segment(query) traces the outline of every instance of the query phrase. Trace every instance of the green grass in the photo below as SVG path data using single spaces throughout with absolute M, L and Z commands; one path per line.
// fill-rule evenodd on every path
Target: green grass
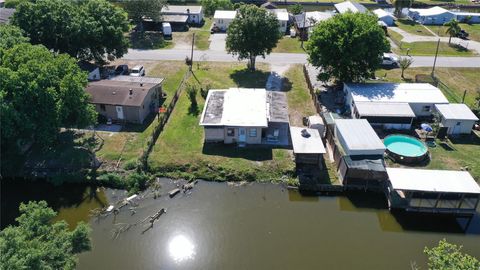
M 171 41 L 173 45 L 172 47 L 181 46 L 186 48 L 190 48 L 193 36 L 193 33 L 195 33 L 195 40 L 194 44 L 196 49 L 201 50 L 207 50 L 209 47 L 210 41 L 208 40 L 210 36 L 210 30 L 212 19 L 210 18 L 206 18 L 202 27 L 190 27 L 188 31 L 180 32 L 173 32 L 172 39 Z
M 278 53 L 305 53 L 304 49 L 301 46 L 301 41 L 297 38 L 292 38 L 288 36 L 283 36 L 285 37 L 281 38 L 277 44 L 276 48 L 273 49 L 273 52 Z
M 469 39 L 472 40 L 480 42 L 480 24 L 470 24 L 472 25 L 461 23 L 460 26 L 461 28 L 469 33 Z M 426 26 L 438 35 L 446 37 L 450 36 L 446 33 L 446 31 L 448 27 L 444 26 Z
M 471 5 L 472 3 L 471 1 L 467 0 L 415 0 L 415 2 L 422 3 L 430 5 L 437 5 L 441 4 L 460 5 L 460 4 L 467 5 Z
M 467 90 L 465 98 L 465 103 L 474 108 L 475 98 L 477 95 L 477 90 L 480 83 L 480 68 L 436 68 L 435 72 L 436 76 L 443 84 L 439 86 L 449 100 L 450 102 L 457 103 L 461 101 L 464 91 Z M 377 77 L 383 77 L 386 75 L 385 80 L 392 82 L 401 82 L 403 81 L 400 76 L 402 70 L 398 69 L 393 69 L 387 70 L 381 69 L 376 72 Z M 415 82 L 415 75 L 420 74 L 431 74 L 431 68 L 423 67 L 421 68 L 410 68 L 405 71 L 405 78 L 407 82 Z
M 305 80 L 301 65 L 294 65 L 285 75 L 286 79 L 287 79 L 284 83 L 284 88 L 288 90 L 287 95 L 288 100 L 290 121 L 291 125 L 298 126 L 302 126 L 302 117 L 315 114 L 315 108 L 312 100 L 310 95 L 308 91 L 308 87 Z
M 411 20 L 405 19 L 399 19 L 396 21 L 396 25 L 401 29 L 409 33 L 417 35 L 429 36 L 433 36 L 425 27 Z
M 174 44 L 171 40 L 165 40 L 162 33 L 157 32 L 139 33 L 136 32 L 129 35 L 130 43 L 131 48 L 138 49 L 168 49 L 173 48 Z

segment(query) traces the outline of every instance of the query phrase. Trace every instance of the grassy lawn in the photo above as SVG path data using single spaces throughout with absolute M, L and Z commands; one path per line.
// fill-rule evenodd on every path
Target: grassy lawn
M 304 49 L 301 48 L 301 42 L 300 40 L 296 38 L 292 38 L 288 36 L 284 36 L 277 44 L 277 47 L 273 49 L 273 52 L 278 53 L 305 53 Z
M 479 41 L 480 43 L 480 24 L 472 24 L 472 25 L 461 23 L 460 26 L 461 28 L 469 33 L 469 38 L 470 40 Z M 447 28 L 446 26 L 428 26 L 429 29 L 436 33 L 440 36 L 448 37 L 449 36 L 446 32 Z
M 393 31 L 389 31 L 389 36 L 393 41 L 399 48 L 392 48 L 392 51 L 398 54 L 405 55 L 409 52 L 409 55 L 428 56 L 435 55 L 436 50 L 437 42 L 419 42 L 407 43 L 401 41 L 403 36 Z M 439 48 L 438 54 L 442 56 L 476 56 L 475 52 L 474 52 L 456 44 L 449 44 L 445 42 L 441 42 Z
M 209 47 L 210 27 L 212 22 L 211 18 L 205 18 L 205 24 L 201 27 L 189 27 L 189 31 L 179 32 L 173 32 L 172 39 L 173 47 L 180 48 L 190 48 L 192 40 L 193 34 L 195 32 L 195 48 L 199 50 L 207 50 Z
M 465 97 L 465 103 L 471 107 L 473 107 L 478 88 L 480 84 L 480 68 L 436 68 L 435 73 L 442 83 L 439 87 L 444 93 L 451 103 L 452 102 L 457 103 L 461 101 L 464 91 L 467 90 L 467 93 Z M 385 81 L 396 82 L 402 82 L 400 75 L 402 70 L 396 69 L 387 70 L 381 69 L 376 72 L 377 77 L 385 77 Z M 405 71 L 405 79 L 409 82 L 415 82 L 415 75 L 420 74 L 431 74 L 431 68 L 423 67 L 421 68 L 410 68 Z
M 292 126 L 302 126 L 302 117 L 312 115 L 316 113 L 314 105 L 310 95 L 308 91 L 308 87 L 305 80 L 301 65 L 296 65 L 286 72 L 285 76 L 287 79 L 284 83 L 284 88 L 288 91 L 287 94 L 289 109 L 290 122 Z
M 143 33 L 133 32 L 129 34 L 130 44 L 131 48 L 138 49 L 170 49 L 174 47 L 174 43 L 170 40 L 165 40 L 162 33 L 156 32 L 151 32 Z
M 154 127 L 157 123 L 156 119 L 150 119 L 143 125 L 127 125 L 123 131 L 119 132 L 97 132 L 104 141 L 103 145 L 100 150 L 96 153 L 98 158 L 103 161 L 109 166 L 116 165 L 116 162 L 121 158 L 120 165 L 129 160 L 137 159 L 142 153 L 148 139 Z M 145 65 L 148 76 L 162 77 L 166 78 L 163 85 L 163 89 L 167 96 L 164 102 L 165 106 L 169 104 L 176 89 L 187 70 L 187 66 L 182 61 L 164 61 L 160 62 L 152 62 Z M 135 63 L 126 62 L 130 65 L 134 65 Z
M 409 33 L 417 35 L 429 36 L 433 36 L 425 27 L 411 20 L 405 19 L 399 19 L 396 21 L 396 25 L 401 29 Z

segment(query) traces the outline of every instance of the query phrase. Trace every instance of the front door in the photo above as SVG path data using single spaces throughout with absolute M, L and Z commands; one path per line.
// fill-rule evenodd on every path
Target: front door
M 239 142 L 244 143 L 246 142 L 246 129 L 244 128 L 239 128 L 239 136 L 238 138 Z
M 123 107 L 121 106 L 116 106 L 117 119 L 123 120 L 124 118 Z

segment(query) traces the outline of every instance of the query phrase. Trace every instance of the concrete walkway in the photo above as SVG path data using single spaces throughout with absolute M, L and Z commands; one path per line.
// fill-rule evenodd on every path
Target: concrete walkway
M 389 30 L 395 31 L 397 33 L 403 36 L 401 41 L 406 43 L 421 42 L 437 42 L 439 38 L 441 42 L 448 43 L 450 37 L 427 36 L 416 35 L 405 31 L 397 27 L 389 27 Z M 452 38 L 451 41 L 452 43 L 460 45 L 466 48 L 474 51 L 478 54 L 480 54 L 480 42 L 469 40 L 464 40 L 457 38 Z

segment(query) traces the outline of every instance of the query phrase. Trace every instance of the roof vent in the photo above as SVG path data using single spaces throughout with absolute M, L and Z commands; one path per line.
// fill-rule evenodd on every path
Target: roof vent
M 116 95 L 116 92 L 114 91 L 113 90 L 112 95 Z
M 133 89 L 129 89 L 129 95 L 133 95 Z
M 309 138 L 311 136 L 309 132 L 305 129 L 304 128 L 301 132 L 301 135 L 306 138 Z
M 143 87 L 143 83 L 140 83 L 140 86 Z

